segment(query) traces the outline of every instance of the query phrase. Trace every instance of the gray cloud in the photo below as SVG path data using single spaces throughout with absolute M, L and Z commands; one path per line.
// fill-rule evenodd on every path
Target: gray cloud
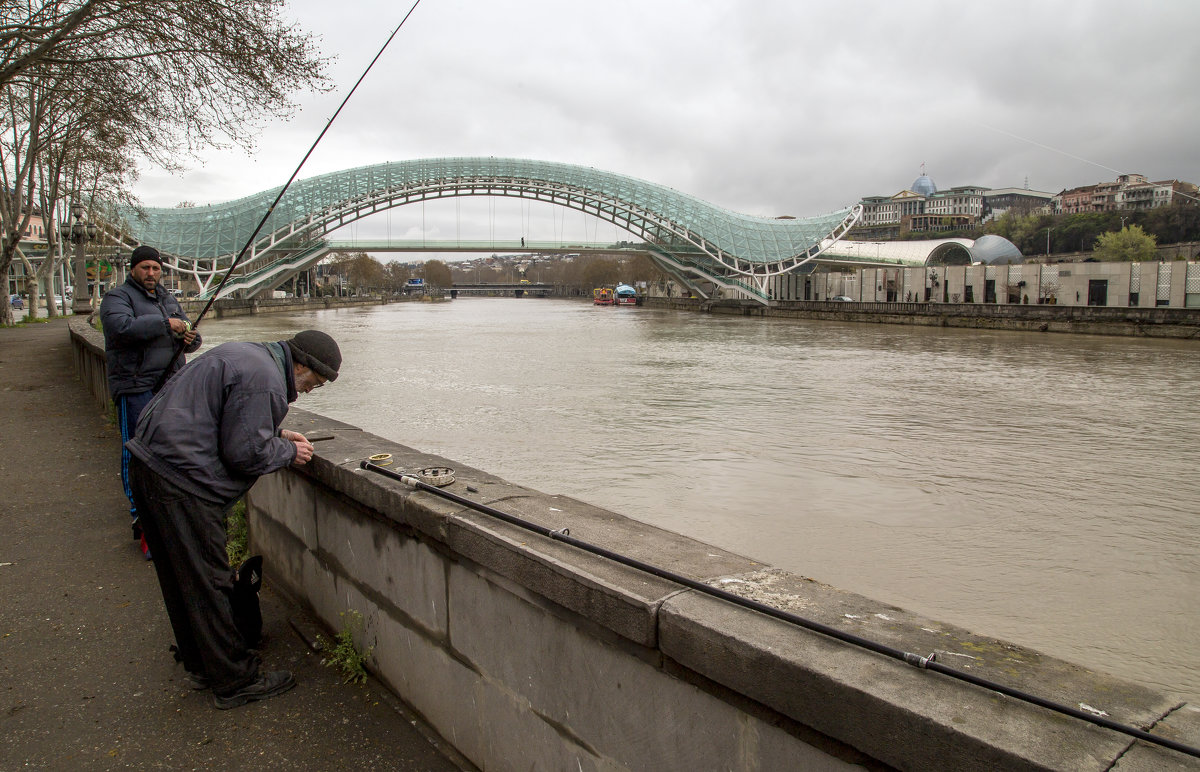
M 868 195 L 889 195 L 911 184 L 924 164 L 939 185 L 1022 186 L 1053 192 L 1114 177 L 1113 170 L 1200 182 L 1200 144 L 1192 139 L 1200 104 L 1193 82 L 1200 60 L 1194 40 L 1200 6 L 1183 0 L 1130 5 L 1109 0 L 1021 2 L 997 5 L 944 2 L 786 2 L 729 3 L 615 0 L 604 5 L 527 0 L 509 4 L 441 0 L 421 4 L 303 170 L 301 177 L 388 160 L 457 155 L 518 156 L 595 166 L 664 184 L 738 211 L 802 216 L 831 211 Z M 317 0 L 295 0 L 290 8 L 301 25 L 322 35 L 323 50 L 338 57 L 332 73 L 340 88 L 331 94 L 299 96 L 303 109 L 291 122 L 265 126 L 256 153 L 210 153 L 181 179 L 146 169 L 137 190 L 148 205 L 227 200 L 281 184 L 406 8 L 379 0 L 359 0 L 334 7 Z M 462 231 L 462 205 L 440 228 Z M 472 218 L 478 228 L 496 229 L 490 210 Z

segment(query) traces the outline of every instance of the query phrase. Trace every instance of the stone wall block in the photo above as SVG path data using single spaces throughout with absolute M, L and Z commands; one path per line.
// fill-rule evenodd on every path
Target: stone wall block
M 958 681 L 698 593 L 684 593 L 663 604 L 661 615 L 661 646 L 663 653 L 686 668 L 751 698 L 887 764 L 900 768 L 975 770 L 1010 769 L 1093 769 L 1119 756 L 1128 738 L 1063 715 L 1052 713 Z
M 306 550 L 315 550 L 317 545 L 317 527 L 316 523 L 317 501 L 316 489 L 305 480 L 290 472 L 282 470 L 278 473 L 261 476 L 247 495 L 247 503 L 253 502 L 254 508 L 270 513 L 271 519 L 290 532 L 303 543 Z
M 674 584 L 582 552 L 570 546 L 481 515 L 467 514 L 449 521 L 446 542 L 452 551 L 524 587 L 529 588 L 548 601 L 580 614 L 639 645 L 653 646 L 656 638 L 654 615 L 658 600 L 674 590 Z
M 256 504 L 257 499 L 248 496 L 247 517 L 249 534 L 248 553 L 264 555 L 263 577 L 266 587 L 282 586 L 287 594 L 299 598 L 303 597 L 305 565 L 305 556 L 309 554 L 296 534 L 283 524 L 273 518 L 272 513 L 259 508 Z
M 328 496 L 323 496 L 323 505 L 317 519 L 321 535 L 320 556 L 339 576 L 346 577 L 380 595 L 425 628 L 440 635 L 445 635 L 446 620 L 444 567 L 441 560 L 412 536 L 404 534 L 391 523 L 363 513 Z
M 573 624 L 531 604 L 461 566 L 450 567 L 451 642 L 454 649 L 481 672 L 488 683 L 502 683 L 528 705 L 525 710 L 542 717 L 552 726 L 568 728 L 573 742 L 601 759 L 636 760 L 631 767 L 645 770 L 759 769 L 760 752 L 774 757 L 801 758 L 836 766 L 835 760 L 775 728 L 750 721 L 751 728 L 740 731 L 696 732 L 695 727 L 728 727 L 741 725 L 739 710 L 692 685 L 679 680 L 616 645 L 602 641 Z M 529 738 L 513 737 L 516 747 L 528 746 Z

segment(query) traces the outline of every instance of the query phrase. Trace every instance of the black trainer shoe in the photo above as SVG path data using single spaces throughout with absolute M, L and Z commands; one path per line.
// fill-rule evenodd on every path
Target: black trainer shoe
M 185 670 L 185 679 L 191 689 L 198 691 L 206 690 L 211 687 L 207 676 L 203 674 Z
M 296 682 L 290 671 L 282 670 L 260 674 L 257 680 L 228 695 L 224 696 L 213 694 L 213 705 L 219 709 L 228 709 L 238 707 L 252 701 L 263 700 L 280 694 L 295 686 Z

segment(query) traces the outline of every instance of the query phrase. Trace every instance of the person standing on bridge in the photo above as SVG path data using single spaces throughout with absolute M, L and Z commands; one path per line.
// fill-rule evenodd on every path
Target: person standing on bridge
M 141 412 L 153 396 L 152 390 L 171 361 L 177 340 L 182 340 L 186 352 L 195 352 L 202 343 L 173 294 L 161 285 L 162 259 L 157 249 L 146 244 L 133 249 L 128 278 L 124 283 L 106 293 L 100 305 L 100 316 L 105 340 L 107 381 L 116 410 L 122 445 L 120 470 L 125 493 L 130 502 L 133 537 L 141 540 L 142 553 L 149 559 L 151 554 L 142 533 L 130 486 L 128 470 L 129 454 L 124 445 L 132 436 Z M 181 355 L 172 371 L 176 372 L 185 362 Z
M 296 685 L 289 671 L 259 673 L 259 659 L 237 628 L 232 609 L 233 574 L 226 552 L 225 514 L 261 475 L 310 461 L 314 446 L 300 433 L 279 429 L 291 401 L 337 377 L 342 355 L 336 342 L 323 332 L 308 329 L 287 340 L 270 343 L 230 342 L 219 345 L 181 369 L 147 405 L 133 438 L 126 445 L 131 454 L 130 478 L 144 533 L 155 556 L 154 565 L 177 646 L 177 654 L 197 689 L 212 686 L 214 706 L 224 709 L 275 696 Z

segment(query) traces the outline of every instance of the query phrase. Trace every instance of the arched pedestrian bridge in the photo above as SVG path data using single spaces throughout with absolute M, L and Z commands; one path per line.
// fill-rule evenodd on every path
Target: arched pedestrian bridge
M 704 297 L 714 285 L 766 302 L 769 278 L 809 265 L 856 222 L 862 211 L 859 205 L 811 218 L 765 218 L 736 213 L 667 187 L 623 175 L 567 164 L 506 158 L 445 158 L 382 163 L 295 181 L 273 211 L 233 277 L 220 294 L 241 293 L 248 296 L 275 287 L 321 260 L 331 249 L 324 236 L 354 221 L 393 208 L 423 201 L 461 196 L 506 196 L 551 203 L 596 216 L 636 235 L 661 267 Z M 144 242 L 156 246 L 174 269 L 191 276 L 210 293 L 279 193 L 279 187 L 223 204 L 196 207 L 146 209 L 141 219 L 127 212 L 128 232 L 121 235 L 124 247 Z

